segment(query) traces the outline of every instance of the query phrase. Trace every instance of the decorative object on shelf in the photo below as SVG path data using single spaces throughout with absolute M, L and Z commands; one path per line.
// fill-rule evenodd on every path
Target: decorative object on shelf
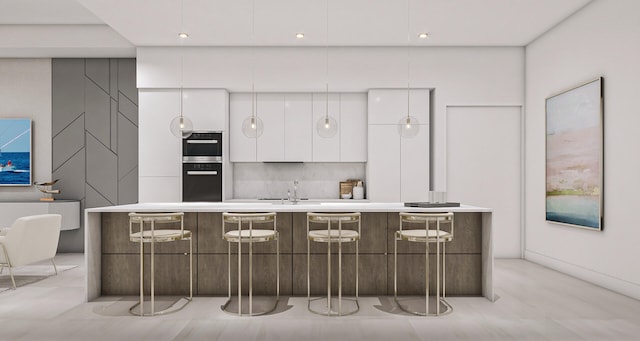
M 360 199 L 364 199 L 364 185 L 363 181 L 357 181 L 356 185 L 354 186 L 352 190 L 353 194 L 353 199 L 359 200 Z
M 52 189 L 51 187 L 59 181 L 59 179 L 54 180 L 46 182 L 36 182 L 34 183 L 41 192 L 45 194 L 45 197 L 40 198 L 41 201 L 53 201 L 55 200 L 52 195 L 55 194 L 59 194 L 62 192 L 58 189 Z
M 252 35 L 251 39 L 252 43 L 251 51 L 252 77 L 251 103 L 252 103 L 251 115 L 244 120 L 242 124 L 242 131 L 245 136 L 249 138 L 256 138 L 260 137 L 263 133 L 264 129 L 264 125 L 262 121 L 256 114 L 255 106 L 256 100 L 255 85 L 255 54 L 254 50 L 255 28 L 255 0 L 252 3 Z
M 603 226 L 603 158 L 604 154 L 603 137 L 603 78 L 601 77 L 582 85 L 567 90 L 546 99 L 546 221 L 575 226 L 593 230 L 601 230 Z
M 31 119 L 12 118 L 10 119 L 0 119 L 0 186 L 31 186 L 31 166 L 32 162 L 31 141 Z
M 409 138 L 415 137 L 419 131 L 419 122 L 417 118 L 410 115 L 410 43 L 411 39 L 410 32 L 410 0 L 407 0 L 407 115 L 398 121 L 398 132 L 402 137 Z
M 178 36 L 181 40 L 181 69 L 180 92 L 180 97 L 179 104 L 180 102 L 179 114 L 177 117 L 173 118 L 170 124 L 170 131 L 175 137 L 184 139 L 188 137 L 192 134 L 193 128 L 193 123 L 189 118 L 184 116 L 183 111 L 183 87 L 184 65 L 182 48 L 184 39 L 188 38 L 188 34 L 182 29 L 184 28 L 183 21 L 183 1 L 181 1 L 181 30 Z
M 319 136 L 323 138 L 332 138 L 337 134 L 338 130 L 338 124 L 335 118 L 329 115 L 329 47 L 329 4 L 328 0 L 327 0 L 326 5 L 326 108 L 326 112 L 325 116 L 320 118 L 316 123 L 316 129 Z

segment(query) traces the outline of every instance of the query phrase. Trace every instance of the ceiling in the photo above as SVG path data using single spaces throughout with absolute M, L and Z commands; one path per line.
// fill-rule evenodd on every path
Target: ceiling
M 524 46 L 593 0 L 437 0 L 393 0 L 76 0 L 0 0 L 0 57 L 27 51 L 39 50 L 59 53 L 65 50 L 72 54 L 84 49 L 92 53 L 113 51 L 114 56 L 135 53 L 135 46 L 250 46 L 406 46 L 409 38 L 412 45 L 421 46 Z M 429 39 L 417 39 L 419 32 L 429 32 Z M 190 37 L 182 40 L 176 35 L 184 30 Z M 294 37 L 299 31 L 306 35 L 302 40 Z

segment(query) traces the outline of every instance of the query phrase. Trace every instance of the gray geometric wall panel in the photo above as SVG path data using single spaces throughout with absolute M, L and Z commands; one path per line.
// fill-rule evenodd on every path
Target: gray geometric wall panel
M 52 63 L 52 94 L 52 111 L 53 115 L 52 124 L 52 136 L 55 136 L 74 120 L 84 113 L 84 107 L 85 103 L 84 98 L 85 79 L 84 74 L 84 63 L 78 63 L 76 59 L 55 59 Z M 55 86 L 60 83 L 64 86 Z
M 108 93 L 106 92 L 92 81 L 87 79 L 85 83 L 85 123 L 87 132 L 92 135 L 102 143 L 107 146 L 110 146 L 111 132 L 111 101 Z
M 113 205 L 117 203 L 117 182 L 118 178 L 117 165 L 117 155 L 112 152 L 108 147 L 104 145 L 94 138 L 91 134 L 87 134 L 86 139 L 86 168 L 87 172 L 86 177 L 86 183 L 100 194 Z
M 52 59 L 52 160 L 53 178 L 61 180 L 54 186 L 62 192 L 57 198 L 81 200 L 81 209 L 138 202 L 138 145 L 138 97 L 136 85 L 136 59 L 104 59 Z M 84 227 L 79 230 L 66 231 L 62 232 L 59 244 L 59 252 L 79 252 L 84 250 Z
M 85 148 L 83 147 L 79 152 L 75 154 L 54 171 L 52 175 L 52 179 L 60 179 L 55 188 L 61 189 L 61 194 L 56 196 L 56 198 L 65 199 L 74 199 L 76 200 L 84 198 L 86 181 L 85 177 L 86 157 Z
M 80 115 L 77 119 L 70 124 L 63 130 L 53 137 L 52 149 L 52 170 L 55 171 L 74 155 L 84 147 L 85 129 L 84 115 Z
M 87 78 L 91 80 L 97 85 L 103 89 L 108 95 L 110 91 L 110 70 L 109 59 L 97 59 L 86 59 L 85 64 L 85 74 Z

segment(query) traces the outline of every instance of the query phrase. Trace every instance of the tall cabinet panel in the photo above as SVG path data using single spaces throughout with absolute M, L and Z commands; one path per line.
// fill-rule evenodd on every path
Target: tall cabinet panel
M 284 94 L 266 93 L 257 95 L 256 108 L 257 116 L 261 118 L 264 125 L 264 133 L 258 138 L 257 145 L 257 161 L 280 161 L 284 160 Z
M 369 91 L 368 102 L 368 159 L 367 166 L 368 198 L 377 201 L 424 201 L 428 200 L 430 166 L 429 161 L 429 89 L 412 89 L 407 99 L 407 89 L 374 89 Z M 407 103 L 411 104 L 408 112 L 420 122 L 418 135 L 410 138 L 401 137 L 398 131 L 398 122 L 407 115 Z M 386 175 L 379 174 L 382 168 Z
M 367 167 L 367 198 L 373 200 L 383 202 L 396 202 L 400 200 L 401 186 L 401 179 L 400 164 L 401 160 L 400 151 L 400 138 L 388 138 L 397 135 L 395 125 L 369 125 L 368 144 L 369 153 Z
M 429 188 L 429 152 L 428 148 L 429 144 L 429 125 L 421 125 L 419 127 L 419 132 L 417 136 L 410 138 L 400 137 L 400 162 L 401 194 L 400 201 L 404 202 L 411 201 L 427 201 Z M 393 132 L 397 134 L 397 130 Z
M 285 161 L 312 161 L 312 137 L 309 131 L 312 127 L 312 98 L 311 94 L 285 94 L 284 99 L 284 108 L 285 112 L 284 117 L 284 153 Z
M 152 202 L 171 201 L 176 202 L 181 200 L 180 182 L 181 176 L 181 140 L 173 136 L 169 129 L 169 124 L 173 118 L 179 114 L 179 89 L 166 90 L 139 90 L 139 97 L 139 185 L 139 202 Z
M 345 162 L 367 162 L 367 95 L 364 93 L 341 93 L 340 98 L 340 161 Z
M 242 124 L 245 119 L 251 115 L 252 111 L 251 93 L 234 93 L 230 95 L 230 112 L 229 116 L 230 120 L 230 158 L 231 162 L 255 162 L 257 159 L 256 152 L 257 140 L 254 138 L 249 138 L 242 133 Z
M 340 161 L 340 156 L 341 136 L 340 131 L 341 129 L 340 94 L 330 93 L 328 102 L 329 110 L 329 115 L 333 117 L 339 123 L 338 126 L 339 131 L 335 136 L 328 138 L 324 138 L 318 135 L 316 128 L 316 122 L 327 115 L 327 97 L 326 93 L 313 93 L 313 124 L 312 128 L 313 144 L 313 161 L 320 162 L 336 162 Z
M 139 95 L 139 173 L 140 177 L 153 176 L 168 176 L 179 177 L 181 173 L 181 140 L 173 136 L 169 129 L 169 124 L 173 118 L 179 114 L 179 89 L 167 89 L 165 90 L 140 90 Z M 144 192 L 141 188 L 140 195 Z

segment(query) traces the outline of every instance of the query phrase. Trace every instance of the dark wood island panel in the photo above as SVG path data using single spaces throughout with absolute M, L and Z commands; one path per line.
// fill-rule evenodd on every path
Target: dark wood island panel
M 139 285 L 139 245 L 129 241 L 128 217 L 126 212 L 102 212 L 101 220 L 101 295 L 138 295 Z M 398 227 L 398 212 L 362 212 L 362 236 L 359 249 L 360 295 L 393 295 L 393 235 Z M 187 212 L 185 216 L 185 228 L 193 231 L 194 273 L 194 295 L 205 296 L 226 296 L 228 284 L 227 267 L 227 244 L 222 239 L 222 214 L 218 212 Z M 455 217 L 454 241 L 447 245 L 446 273 L 447 283 L 447 296 L 483 296 L 482 212 L 456 212 Z M 277 227 L 280 234 L 280 247 L 281 295 L 303 296 L 307 295 L 307 261 L 306 214 L 301 212 L 277 212 Z M 182 295 L 188 291 L 188 242 L 156 244 L 156 294 Z M 399 242 L 398 274 L 399 294 L 424 295 L 424 277 L 425 247 L 415 243 Z M 274 242 L 254 244 L 254 295 L 275 295 L 276 271 L 276 250 Z M 326 244 L 311 243 L 311 290 L 314 295 L 326 292 L 326 271 L 327 267 Z M 343 294 L 353 294 L 354 283 L 355 247 L 350 243 L 343 245 Z M 237 292 L 237 245 L 232 245 L 231 251 L 232 293 Z M 430 257 L 431 288 L 435 290 L 435 254 Z M 248 245 L 242 245 L 243 270 L 248 270 Z M 332 258 L 334 288 L 337 288 L 337 256 Z M 248 272 L 243 277 L 243 290 L 248 290 Z M 337 247 L 332 247 L 332 252 L 337 252 Z

